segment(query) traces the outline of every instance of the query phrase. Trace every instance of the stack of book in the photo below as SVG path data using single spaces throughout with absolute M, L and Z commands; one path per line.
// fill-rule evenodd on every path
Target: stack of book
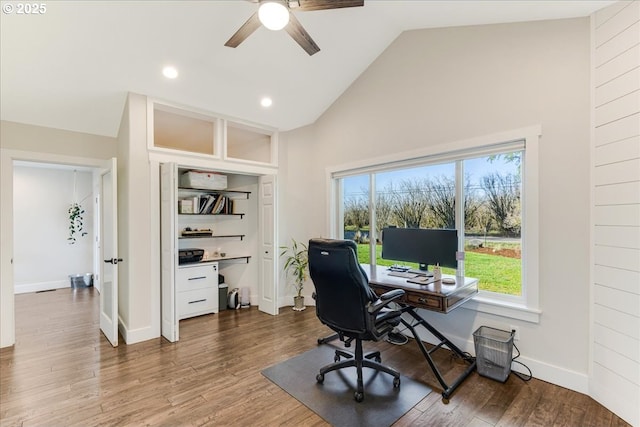
M 207 195 L 201 195 L 186 199 L 179 200 L 179 213 L 184 214 L 229 214 L 233 213 L 233 200 L 228 197 L 221 194 L 209 194 Z

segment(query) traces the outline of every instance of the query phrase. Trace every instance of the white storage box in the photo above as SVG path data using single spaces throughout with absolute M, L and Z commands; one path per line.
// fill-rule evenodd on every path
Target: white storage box
M 188 187 L 197 189 L 216 190 L 225 190 L 227 187 L 227 176 L 219 173 L 200 171 L 187 171 L 180 176 L 180 187 Z
M 197 212 L 194 212 L 194 200 L 192 199 L 182 199 L 178 201 L 178 213 L 183 214 L 193 214 Z

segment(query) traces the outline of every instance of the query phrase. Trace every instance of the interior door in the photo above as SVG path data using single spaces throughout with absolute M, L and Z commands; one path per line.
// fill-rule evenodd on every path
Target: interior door
M 165 163 L 160 165 L 161 197 L 160 204 L 161 248 L 161 335 L 171 342 L 179 341 L 179 321 L 176 310 L 175 279 L 177 244 L 175 231 L 177 198 L 177 167 L 175 163 Z
M 100 329 L 114 347 L 118 345 L 118 263 L 123 260 L 118 257 L 117 214 L 117 162 L 113 157 L 100 172 L 101 180 L 101 213 L 101 220 L 100 224 L 101 234 L 100 256 L 103 261 L 100 276 L 102 281 L 100 296 Z
M 274 315 L 278 315 L 278 294 L 275 263 L 277 251 L 275 239 L 276 233 L 276 176 L 272 175 L 259 177 L 259 225 L 260 239 L 259 243 L 260 251 L 260 284 L 259 310 Z

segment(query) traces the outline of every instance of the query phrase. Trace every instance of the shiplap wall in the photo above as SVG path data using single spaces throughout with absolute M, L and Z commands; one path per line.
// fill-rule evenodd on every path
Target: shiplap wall
M 590 386 L 590 395 L 634 426 L 640 425 L 640 1 L 621 1 L 595 13 L 592 17 L 592 34 L 593 54 L 592 67 L 593 95 L 593 145 L 592 149 L 593 219 L 592 331 Z

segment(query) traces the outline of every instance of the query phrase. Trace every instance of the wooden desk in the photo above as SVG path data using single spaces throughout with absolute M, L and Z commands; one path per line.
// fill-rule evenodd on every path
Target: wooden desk
M 476 368 L 476 359 L 460 349 L 419 314 L 416 309 L 420 308 L 443 313 L 447 313 L 456 308 L 469 299 L 478 292 L 478 279 L 470 278 L 456 279 L 456 284 L 447 285 L 438 282 L 422 284 L 408 282 L 406 278 L 389 275 L 387 267 L 378 266 L 374 269 L 369 265 L 363 264 L 362 266 L 368 276 L 371 288 L 379 295 L 394 289 L 403 289 L 405 293 L 404 298 L 397 301 L 402 307 L 402 311 L 414 319 L 411 323 L 403 317 L 400 322 L 411 331 L 415 341 L 443 389 L 442 396 L 442 402 L 448 403 L 450 397 L 455 390 Z M 445 380 L 430 354 L 443 347 L 448 348 L 454 355 L 462 360 L 467 364 L 467 368 L 449 384 Z M 418 325 L 422 326 L 441 341 L 428 351 L 414 328 Z M 443 277 L 456 277 L 443 275 Z
M 444 275 L 442 276 L 456 279 L 456 284 L 449 285 L 438 282 L 423 284 L 409 283 L 407 278 L 389 275 L 388 267 L 378 266 L 374 269 L 368 264 L 361 265 L 369 277 L 369 283 L 372 289 L 379 295 L 394 289 L 403 289 L 406 293 L 401 302 L 414 307 L 445 313 L 450 312 L 478 293 L 478 279 L 472 278 L 457 279 L 456 276 Z

